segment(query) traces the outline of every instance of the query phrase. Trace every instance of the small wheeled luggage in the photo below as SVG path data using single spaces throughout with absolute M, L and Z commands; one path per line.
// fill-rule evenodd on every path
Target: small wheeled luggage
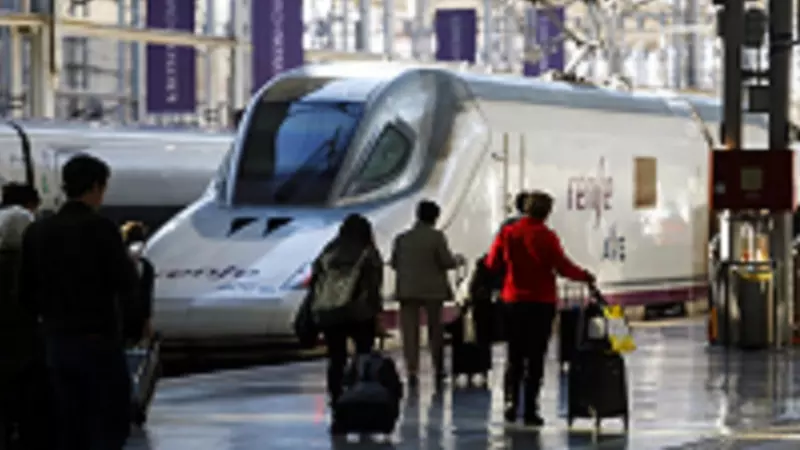
M 481 336 L 481 329 L 475 316 L 471 311 L 471 305 L 463 308 L 457 320 L 447 327 L 452 339 L 451 364 L 451 369 L 454 376 L 466 375 L 471 383 L 473 375 L 481 375 L 486 379 L 492 366 L 492 351 L 491 342 L 487 336 Z
M 594 300 L 582 309 L 578 322 L 576 339 L 577 345 L 574 350 L 570 361 L 568 379 L 568 401 L 567 422 L 570 427 L 576 418 L 591 418 L 595 420 L 595 428 L 599 431 L 602 419 L 621 417 L 626 431 L 629 423 L 628 391 L 625 362 L 622 355 L 613 351 L 607 335 L 598 333 L 598 322 L 604 320 L 603 308 L 608 305 L 596 288 L 592 286 L 590 290 Z
M 602 419 L 621 417 L 626 431 L 629 425 L 628 396 L 625 362 L 621 355 L 588 349 L 578 349 L 575 353 L 569 369 L 568 382 L 568 401 L 567 424 L 571 426 L 575 418 L 594 418 L 596 430 L 600 429 Z
M 562 366 L 573 359 L 575 351 L 577 345 L 576 341 L 581 313 L 580 307 L 568 307 L 559 311 L 559 339 L 558 348 L 559 362 Z
M 344 391 L 333 406 L 333 417 L 331 429 L 332 434 L 358 433 L 363 434 L 391 434 L 396 426 L 400 411 L 400 404 L 403 394 L 403 388 L 394 361 L 378 352 L 355 356 L 345 374 Z
M 154 336 L 146 344 L 127 349 L 127 361 L 129 370 L 131 374 L 131 421 L 138 426 L 143 425 L 147 420 L 147 413 L 159 379 L 161 375 L 160 350 L 161 343 L 159 336 Z

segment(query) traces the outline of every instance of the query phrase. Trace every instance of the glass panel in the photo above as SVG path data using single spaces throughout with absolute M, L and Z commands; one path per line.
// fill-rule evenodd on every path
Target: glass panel
M 237 176 L 235 203 L 262 204 L 321 204 L 327 201 L 331 187 L 341 166 L 350 141 L 363 111 L 363 104 L 356 102 L 265 101 L 258 104 L 249 122 Z
M 379 137 L 371 153 L 354 182 L 351 194 L 360 194 L 381 186 L 391 181 L 402 172 L 406 166 L 412 150 L 412 139 L 404 133 L 394 124 L 388 124 Z

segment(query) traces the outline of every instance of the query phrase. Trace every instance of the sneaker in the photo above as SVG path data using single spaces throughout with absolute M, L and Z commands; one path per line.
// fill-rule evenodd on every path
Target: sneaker
M 525 426 L 536 427 L 540 427 L 544 426 L 544 420 L 539 414 L 535 414 L 531 416 L 529 416 L 524 418 L 524 422 Z

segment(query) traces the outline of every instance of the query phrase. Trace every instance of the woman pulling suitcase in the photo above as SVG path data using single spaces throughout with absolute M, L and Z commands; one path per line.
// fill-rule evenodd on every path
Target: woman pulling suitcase
M 504 332 L 507 339 L 507 364 L 504 382 L 505 400 L 505 421 L 516 422 L 519 405 L 520 389 L 524 376 L 524 421 L 526 425 L 542 426 L 544 421 L 539 412 L 538 399 L 543 377 L 543 367 L 557 306 L 556 274 L 578 281 L 590 283 L 594 281 L 594 275 L 575 264 L 566 256 L 556 233 L 545 225 L 553 209 L 553 198 L 544 192 L 534 191 L 525 199 L 525 216 L 514 223 L 503 227 L 493 243 L 486 262 L 489 269 L 495 272 L 504 272 L 501 294 L 505 312 Z
M 326 245 L 313 264 L 309 293 L 302 307 L 308 314 L 302 314 L 304 319 L 313 322 L 309 328 L 321 329 L 328 349 L 327 387 L 333 412 L 332 435 L 350 432 L 391 432 L 398 416 L 401 391 L 396 369 L 390 359 L 372 353 L 375 341 L 379 315 L 383 304 L 381 293 L 383 270 L 383 262 L 375 243 L 371 225 L 365 217 L 353 213 L 345 218 L 336 237 Z M 348 338 L 354 341 L 357 355 L 345 377 Z

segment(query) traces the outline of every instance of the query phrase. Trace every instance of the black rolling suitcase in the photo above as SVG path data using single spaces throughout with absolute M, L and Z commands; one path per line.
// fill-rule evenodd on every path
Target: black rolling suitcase
M 563 369 L 565 364 L 570 363 L 574 357 L 577 344 L 576 340 L 578 331 L 578 326 L 580 321 L 581 311 L 580 307 L 567 307 L 559 311 L 559 335 L 558 350 L 559 362 Z
M 482 375 L 485 381 L 492 366 L 492 352 L 491 341 L 487 335 L 490 317 L 482 317 L 476 312 L 469 313 L 481 309 L 471 305 L 463 308 L 458 319 L 451 324 L 448 330 L 452 337 L 451 362 L 451 370 L 454 376 L 466 375 L 470 384 L 474 375 Z M 472 332 L 468 332 L 468 326 L 472 326 Z
M 128 366 L 131 376 L 131 420 L 135 425 L 140 426 L 146 422 L 149 407 L 155 392 L 156 386 L 161 374 L 160 349 L 161 341 L 158 336 L 154 336 L 145 344 L 128 349 L 126 353 Z
M 629 424 L 629 408 L 627 378 L 624 358 L 620 354 L 612 352 L 607 338 L 594 340 L 589 338 L 590 320 L 603 316 L 603 308 L 607 303 L 597 289 L 592 286 L 591 293 L 594 301 L 585 306 L 581 311 L 576 339 L 577 343 L 569 363 L 567 421 L 569 427 L 576 418 L 589 418 L 595 420 L 595 427 L 598 432 L 604 418 L 621 418 L 627 432 Z
M 400 411 L 400 404 L 403 394 L 403 387 L 393 360 L 379 352 L 355 356 L 345 374 L 343 393 L 332 407 L 332 419 L 331 432 L 335 435 L 354 433 L 365 434 L 391 434 L 396 426 Z

